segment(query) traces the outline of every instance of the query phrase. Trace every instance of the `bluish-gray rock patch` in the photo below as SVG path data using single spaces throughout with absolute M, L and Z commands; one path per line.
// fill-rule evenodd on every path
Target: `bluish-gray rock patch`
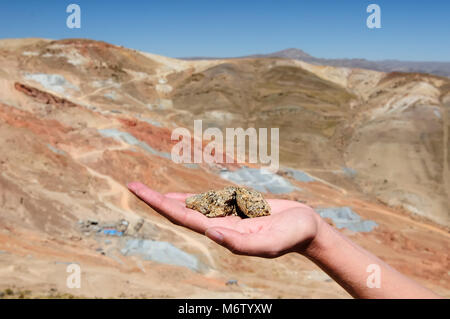
M 137 146 L 154 155 L 165 158 L 171 159 L 171 154 L 166 152 L 159 151 L 153 148 L 146 143 L 139 140 L 131 134 L 127 132 L 123 132 L 119 130 L 115 129 L 102 129 L 98 131 L 102 136 L 107 137 L 113 138 L 131 145 Z
M 64 93 L 68 89 L 72 89 L 78 91 L 80 89 L 65 79 L 63 75 L 56 74 L 34 73 L 36 74 L 25 73 L 25 78 L 39 83 L 45 88 L 53 91 L 59 93 Z
M 105 98 L 115 101 L 117 100 L 117 93 L 114 91 L 110 91 L 104 94 L 104 96 Z
M 66 154 L 65 152 L 61 150 L 56 148 L 50 144 L 47 144 L 47 147 L 53 152 L 59 155 L 61 155 L 65 156 Z
M 283 169 L 283 170 L 287 175 L 291 177 L 297 181 L 306 183 L 315 181 L 315 179 L 308 174 L 302 171 L 290 168 L 285 168 L 287 169 Z
M 223 178 L 239 185 L 250 187 L 258 191 L 263 192 L 269 192 L 274 194 L 278 194 L 289 193 L 300 189 L 292 185 L 289 181 L 282 177 L 265 169 L 243 167 L 235 171 L 222 170 L 219 175 Z
M 167 264 L 186 267 L 194 271 L 199 272 L 205 269 L 206 266 L 200 263 L 196 257 L 189 254 L 167 242 L 157 241 L 142 239 L 127 239 L 124 246 L 121 250 L 121 252 L 124 256 L 128 256 L 132 255 L 141 257 L 144 260 L 154 261 Z
M 351 178 L 353 178 L 357 175 L 357 171 L 354 169 L 347 167 L 342 167 L 342 171 L 343 171 L 345 175 Z
M 352 231 L 357 232 L 369 232 L 379 225 L 375 222 L 370 220 L 364 220 L 356 213 L 349 207 L 331 207 L 329 208 L 320 208 L 314 209 L 319 213 L 321 217 L 325 218 L 329 218 L 333 221 L 337 228 L 346 228 Z

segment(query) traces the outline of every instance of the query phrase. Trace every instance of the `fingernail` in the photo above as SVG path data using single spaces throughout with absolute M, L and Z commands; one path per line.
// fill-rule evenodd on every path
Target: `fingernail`
M 223 234 L 213 229 L 207 229 L 205 233 L 206 236 L 216 242 L 219 243 L 223 242 L 224 237 Z

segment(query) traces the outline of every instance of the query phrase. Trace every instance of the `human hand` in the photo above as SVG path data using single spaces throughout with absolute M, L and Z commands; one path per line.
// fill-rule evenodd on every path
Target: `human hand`
M 219 244 L 227 248 L 235 254 L 273 258 L 295 251 L 302 253 L 314 239 L 317 234 L 321 219 L 310 207 L 294 201 L 275 199 L 268 199 L 267 201 L 271 208 L 271 216 L 243 219 L 237 216 L 230 216 L 214 218 L 209 218 L 194 210 L 185 207 L 185 199 L 193 194 L 177 193 L 169 193 L 164 195 L 153 190 L 141 183 L 134 182 L 128 184 L 128 188 L 137 196 L 159 213 L 169 219 L 175 224 L 184 226 L 192 230 L 205 235 Z

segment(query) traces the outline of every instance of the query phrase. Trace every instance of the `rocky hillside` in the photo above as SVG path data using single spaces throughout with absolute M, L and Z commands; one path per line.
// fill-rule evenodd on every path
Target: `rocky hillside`
M 275 260 L 235 256 L 204 237 L 171 224 L 132 196 L 125 187 L 128 181 L 139 180 L 160 191 L 199 192 L 235 183 L 263 190 L 266 197 L 286 198 L 306 202 L 348 236 L 398 269 L 444 296 L 450 297 L 449 262 L 449 151 L 450 80 L 424 74 L 382 72 L 314 65 L 295 60 L 272 58 L 185 61 L 163 57 L 89 40 L 70 39 L 57 41 L 38 39 L 0 40 L 0 290 L 37 297 L 64 294 L 94 297 L 207 297 L 236 298 L 249 297 L 296 298 L 349 297 L 341 288 L 306 259 L 295 255 L 287 255 Z M 196 119 L 202 119 L 205 127 L 278 127 L 280 131 L 280 158 L 282 167 L 277 174 L 264 174 L 254 165 L 175 164 L 170 158 L 172 129 L 181 126 L 191 128 Z M 72 263 L 79 264 L 83 272 L 81 289 L 68 289 L 66 266 Z

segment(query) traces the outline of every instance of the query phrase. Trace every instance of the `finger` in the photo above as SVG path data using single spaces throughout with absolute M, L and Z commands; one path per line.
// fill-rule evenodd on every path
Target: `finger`
M 190 197 L 196 194 L 188 193 L 177 193 L 173 192 L 171 193 L 166 193 L 165 196 L 171 198 L 184 202 L 185 202 L 186 198 Z
M 173 222 L 173 223 L 187 227 L 197 232 L 204 234 L 205 231 L 208 225 L 208 218 L 201 214 L 193 210 L 187 208 L 179 201 L 165 196 L 149 188 L 143 184 L 138 182 L 132 182 L 127 185 L 128 187 L 133 193 L 159 213 Z
M 286 210 L 286 209 L 297 208 L 310 208 L 310 207 L 299 202 L 289 200 L 275 199 L 267 199 L 267 201 L 270 206 L 273 213 L 275 213 Z
M 252 256 L 271 257 L 275 257 L 276 253 L 270 252 L 267 248 L 267 236 L 260 234 L 254 234 L 242 233 L 232 229 L 221 227 L 211 227 L 206 230 L 205 235 L 217 243 L 225 247 L 235 254 Z

